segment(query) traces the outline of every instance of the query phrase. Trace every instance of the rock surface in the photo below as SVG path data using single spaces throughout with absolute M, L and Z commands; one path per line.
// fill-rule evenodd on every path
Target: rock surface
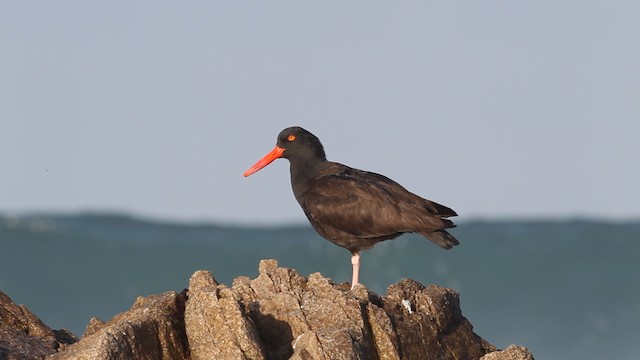
M 96 319 L 92 319 L 83 338 L 78 342 L 57 353 L 46 357 L 51 360 L 72 359 L 82 360 L 105 359 L 188 359 L 188 348 L 185 331 L 184 320 L 184 307 L 185 295 L 168 292 L 164 294 L 138 298 L 131 309 L 116 316 L 107 323 L 103 323 Z
M 216 283 L 208 272 L 198 272 L 193 275 L 186 310 L 187 331 L 193 359 L 229 356 L 250 359 L 445 359 L 477 359 L 496 348 L 472 332 L 472 326 L 460 313 L 458 294 L 453 291 L 435 286 L 425 287 L 408 279 L 390 287 L 387 296 L 380 297 L 361 286 L 350 292 L 347 286 L 335 285 L 316 272 L 306 279 L 292 270 L 278 267 L 274 260 L 261 261 L 258 277 L 253 280 L 243 277 L 236 278 L 231 288 Z M 220 348 L 228 352 L 219 354 Z
M 41 359 L 50 354 L 54 353 L 59 349 L 78 340 L 74 335 L 65 330 L 53 330 L 47 326 L 37 317 L 22 305 L 16 305 L 7 295 L 0 291 L 0 359 L 4 360 L 23 359 Z
M 306 278 L 291 269 L 280 268 L 275 260 L 262 260 L 257 278 L 237 277 L 230 287 L 217 282 L 209 271 L 198 271 L 190 278 L 188 294 L 171 292 L 138 299 L 131 309 L 104 323 L 97 319 L 92 319 L 83 338 L 78 342 L 65 348 L 51 344 L 48 350 L 31 357 L 13 357 L 38 359 L 58 350 L 46 359 L 302 359 L 442 359 L 529 360 L 534 358 L 526 348 L 515 346 L 499 351 L 472 331 L 472 326 L 462 314 L 459 305 L 459 295 L 453 290 L 435 286 L 425 287 L 414 281 L 406 279 L 389 287 L 387 296 L 379 296 L 358 285 L 352 292 L 347 284 L 336 284 L 316 273 Z M 54 335 L 46 331 L 47 340 Z
M 507 349 L 490 353 L 482 357 L 481 360 L 535 360 L 529 350 L 524 347 L 515 345 L 510 345 Z

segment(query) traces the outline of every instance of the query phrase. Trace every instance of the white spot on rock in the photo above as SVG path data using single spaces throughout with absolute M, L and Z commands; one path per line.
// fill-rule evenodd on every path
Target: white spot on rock
M 412 310 L 410 301 L 406 299 L 403 299 L 401 302 L 403 306 L 407 311 L 410 314 L 414 313 L 413 312 Z

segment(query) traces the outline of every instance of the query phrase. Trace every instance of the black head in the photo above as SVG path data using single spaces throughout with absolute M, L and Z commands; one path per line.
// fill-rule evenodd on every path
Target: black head
M 281 157 L 289 159 L 303 158 L 308 159 L 315 159 L 326 160 L 326 157 L 324 149 L 319 139 L 314 135 L 305 129 L 296 126 L 287 128 L 279 133 L 276 146 L 285 149 Z
M 245 177 L 254 173 L 266 166 L 276 159 L 281 157 L 286 158 L 293 164 L 306 164 L 312 166 L 320 162 L 326 161 L 326 157 L 323 146 L 315 135 L 300 127 L 290 127 L 280 132 L 278 136 L 277 143 L 274 149 L 255 164 L 244 173 Z

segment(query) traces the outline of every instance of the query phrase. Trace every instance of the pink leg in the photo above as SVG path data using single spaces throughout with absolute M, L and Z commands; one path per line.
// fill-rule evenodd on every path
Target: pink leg
M 359 253 L 353 253 L 352 256 L 351 260 L 352 266 L 352 285 L 351 289 L 353 290 L 356 284 L 357 286 L 359 278 L 360 257 Z

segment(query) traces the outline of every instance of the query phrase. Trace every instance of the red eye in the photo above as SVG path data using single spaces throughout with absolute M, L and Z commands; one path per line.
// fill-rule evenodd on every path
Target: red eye
M 294 141 L 296 138 L 296 136 L 294 135 L 289 135 L 287 138 L 288 141 Z

